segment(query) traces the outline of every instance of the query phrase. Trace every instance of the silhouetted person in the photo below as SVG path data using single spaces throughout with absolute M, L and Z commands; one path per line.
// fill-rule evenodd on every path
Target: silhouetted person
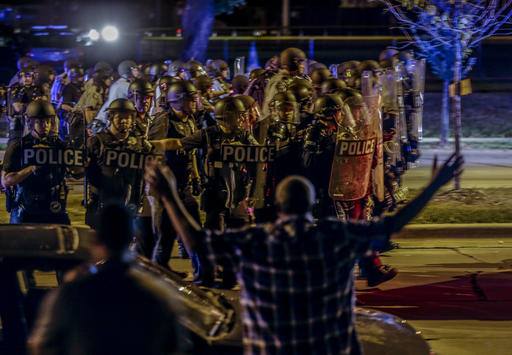
M 91 249 L 92 257 L 98 260 L 104 259 L 104 263 L 97 267 L 91 266 L 89 275 L 79 277 L 47 295 L 41 307 L 39 316 L 28 344 L 32 354 L 72 354 L 76 355 L 123 354 L 165 354 L 177 352 L 179 343 L 177 325 L 174 312 L 178 296 L 165 283 L 142 270 L 130 265 L 131 256 L 127 250 L 128 245 L 132 237 L 132 220 L 125 208 L 117 205 L 108 205 L 103 209 L 98 218 L 97 239 Z
M 420 212 L 437 190 L 459 173 L 463 160 L 453 154 L 435 174 L 431 182 L 421 194 L 394 215 L 371 221 L 341 221 L 335 218 L 320 219 L 315 225 L 310 212 L 315 196 L 314 188 L 307 179 L 297 176 L 286 177 L 278 186 L 276 192 L 276 201 L 279 211 L 279 218 L 273 223 L 220 233 L 208 230 L 201 231 L 181 203 L 176 188 L 176 180 L 168 167 L 154 167 L 146 171 L 146 179 L 159 194 L 176 230 L 182 237 L 189 250 L 207 254 L 212 262 L 223 265 L 230 265 L 236 273 L 241 287 L 241 297 L 244 349 L 246 354 L 260 353 L 271 354 L 361 354 L 354 326 L 354 261 L 368 252 L 372 241 L 385 240 L 398 231 Z

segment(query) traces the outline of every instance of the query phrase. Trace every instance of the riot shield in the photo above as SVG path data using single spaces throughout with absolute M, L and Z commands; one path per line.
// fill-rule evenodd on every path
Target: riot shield
M 413 114 L 412 131 L 414 135 L 418 138 L 418 142 L 422 140 L 422 127 L 423 111 L 424 93 L 425 79 L 426 63 L 425 59 L 417 59 L 415 65 L 415 69 L 413 75 Z
M 394 133 L 392 139 L 384 143 L 384 151 L 387 158 L 385 163 L 388 165 L 396 166 L 397 161 L 401 160 L 401 147 L 400 142 L 401 132 L 400 117 L 399 113 L 400 109 L 399 100 L 399 86 L 401 85 L 400 74 L 396 67 L 385 69 L 379 80 L 382 90 L 382 105 L 383 123 L 387 118 L 388 126 L 394 128 Z M 387 127 L 385 123 L 383 127 Z
M 375 150 L 376 150 L 375 155 L 376 164 L 373 164 L 371 177 L 372 183 L 372 191 L 374 196 L 380 201 L 384 200 L 385 187 L 384 184 L 384 169 L 383 146 L 383 121 L 381 109 L 382 103 L 380 92 L 380 89 L 373 78 L 372 72 L 368 71 L 364 71 L 361 76 L 361 91 L 365 102 L 368 108 L 371 123 L 376 141 Z
M 241 75 L 245 75 L 245 56 L 241 56 L 243 57 L 237 57 L 236 59 L 235 57 L 233 73 L 234 71 L 234 76 Z
M 372 163 L 376 146 L 376 141 L 368 107 L 364 103 L 362 107 L 350 107 L 345 104 L 344 111 L 344 117 L 340 122 L 338 128 L 335 151 L 331 172 L 328 194 L 333 200 L 344 201 L 349 201 L 361 199 L 367 195 L 372 167 Z
M 397 127 L 397 132 L 399 136 L 402 143 L 406 143 L 408 139 L 407 130 L 406 112 L 405 105 L 405 97 L 406 93 L 404 88 L 403 65 L 402 63 L 398 63 L 395 67 L 395 70 L 399 73 L 399 77 L 397 79 L 397 90 L 398 108 L 399 112 L 398 117 L 399 123 Z

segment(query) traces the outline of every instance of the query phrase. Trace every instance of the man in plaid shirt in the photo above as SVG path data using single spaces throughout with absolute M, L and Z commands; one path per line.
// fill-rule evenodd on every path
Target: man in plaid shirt
M 281 215 L 275 223 L 220 233 L 208 230 L 202 231 L 188 214 L 179 199 L 173 174 L 167 167 L 154 167 L 147 170 L 146 179 L 160 195 L 173 224 L 190 250 L 206 253 L 214 263 L 231 266 L 236 271 L 241 288 L 242 319 L 244 330 L 244 349 L 246 354 L 361 354 L 354 326 L 354 260 L 368 252 L 372 241 L 385 240 L 415 217 L 440 187 L 448 182 L 461 171 L 462 158 L 452 155 L 434 175 L 432 181 L 419 196 L 394 215 L 368 222 L 354 221 L 345 222 L 334 219 L 323 219 L 314 224 L 310 211 L 314 198 L 314 189 L 309 181 L 301 177 L 291 176 L 283 180 L 277 188 L 276 199 Z

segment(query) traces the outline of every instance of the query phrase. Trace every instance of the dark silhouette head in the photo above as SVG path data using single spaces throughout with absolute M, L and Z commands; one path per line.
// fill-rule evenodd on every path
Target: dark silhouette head
M 96 229 L 99 242 L 103 244 L 111 255 L 120 255 L 126 250 L 133 236 L 133 217 L 125 207 L 119 204 L 108 204 L 99 211 L 97 227 Z
M 295 175 L 284 178 L 277 186 L 275 199 L 281 213 L 292 215 L 301 215 L 309 212 L 315 200 L 315 192 L 314 187 L 310 181 L 303 177 Z

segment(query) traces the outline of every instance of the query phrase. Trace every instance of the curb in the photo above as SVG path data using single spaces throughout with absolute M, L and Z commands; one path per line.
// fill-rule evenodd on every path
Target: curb
M 414 224 L 406 226 L 402 231 L 394 235 L 394 238 L 405 238 L 409 239 L 416 238 L 430 238 L 434 237 L 439 238 L 498 238 L 512 238 L 512 223 L 476 223 L 474 224 Z

